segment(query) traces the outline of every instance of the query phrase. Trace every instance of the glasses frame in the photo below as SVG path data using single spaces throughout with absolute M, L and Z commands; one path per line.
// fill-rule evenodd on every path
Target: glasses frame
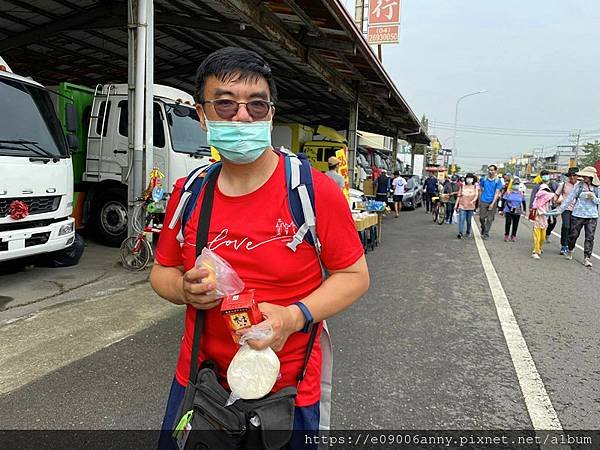
M 261 120 L 268 116 L 270 112 L 271 112 L 275 105 L 272 101 L 264 100 L 261 99 L 251 100 L 247 102 L 239 102 L 235 100 L 231 99 L 215 99 L 213 100 L 205 100 L 202 104 L 204 107 L 204 104 L 208 103 L 212 104 L 216 114 L 222 119 L 228 120 L 237 115 L 239 111 L 240 105 L 245 105 L 248 113 L 254 120 Z M 237 107 L 234 114 L 230 117 L 223 117 L 218 111 L 216 104 L 222 101 L 228 101 L 232 102 L 237 103 Z M 256 117 L 252 115 L 247 105 L 253 102 L 263 102 L 268 104 L 269 108 L 264 116 L 260 117 Z

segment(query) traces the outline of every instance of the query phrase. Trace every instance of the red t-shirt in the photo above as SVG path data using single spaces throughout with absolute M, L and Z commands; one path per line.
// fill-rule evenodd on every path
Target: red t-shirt
M 283 156 L 277 168 L 265 184 L 251 194 L 235 197 L 225 196 L 216 186 L 208 239 L 208 247 L 229 263 L 244 282 L 247 289 L 254 289 L 257 301 L 286 306 L 303 299 L 322 284 L 320 265 L 313 247 L 303 241 L 294 253 L 286 246 L 296 231 L 289 209 Z M 339 187 L 325 175 L 313 169 L 317 233 L 322 244 L 321 259 L 328 270 L 344 269 L 355 263 L 363 254 L 362 245 L 358 237 L 348 204 Z M 219 306 L 206 311 L 204 326 L 201 339 L 200 363 L 207 358 L 217 363 L 219 379 L 225 380 L 228 366 L 239 347 L 235 344 L 221 315 Z M 163 227 L 156 252 L 156 261 L 163 266 L 183 266 L 186 272 L 193 267 L 196 259 L 195 244 L 201 197 L 185 228 L 183 246 L 176 238 L 180 228 L 179 221 L 174 229 Z M 281 378 L 276 382 L 273 391 L 295 384 L 305 356 L 309 334 L 299 332 L 291 335 L 278 355 L 281 363 Z M 310 406 L 320 400 L 321 349 L 317 335 L 304 381 L 300 384 L 296 406 Z M 196 312 L 195 308 L 188 306 L 186 311 L 185 328 L 176 371 L 176 380 L 183 385 L 187 385 Z M 185 179 L 179 179 L 176 184 L 166 212 L 164 224 L 170 224 Z

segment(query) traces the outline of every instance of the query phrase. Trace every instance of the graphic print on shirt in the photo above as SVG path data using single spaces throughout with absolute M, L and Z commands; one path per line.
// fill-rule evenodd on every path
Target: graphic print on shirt
M 259 247 L 273 242 L 280 241 L 287 243 L 292 241 L 294 236 L 298 229 L 293 220 L 287 222 L 280 217 L 276 221 L 274 228 L 275 233 L 276 234 L 260 242 L 254 242 L 247 237 L 244 237 L 240 239 L 229 239 L 229 229 L 225 228 L 218 232 L 216 237 L 208 243 L 208 248 L 213 251 L 222 246 L 231 247 L 237 251 L 242 250 L 251 251 Z

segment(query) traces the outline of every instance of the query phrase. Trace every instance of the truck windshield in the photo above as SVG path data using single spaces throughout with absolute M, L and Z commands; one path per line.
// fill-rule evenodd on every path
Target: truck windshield
M 11 156 L 66 158 L 68 154 L 61 126 L 58 120 L 51 100 L 48 94 L 44 89 L 15 80 L 0 78 L 0 99 L 2 115 L 0 122 L 0 155 Z
M 182 153 L 205 153 L 210 154 L 210 148 L 207 144 L 207 137 L 205 132 L 201 129 L 199 120 L 195 110 L 191 107 L 186 106 L 179 104 L 165 104 L 165 108 L 170 131 L 171 142 L 174 151 Z

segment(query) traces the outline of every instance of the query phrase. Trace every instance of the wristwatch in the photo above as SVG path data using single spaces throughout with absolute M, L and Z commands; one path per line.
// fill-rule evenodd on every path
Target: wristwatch
M 309 310 L 305 304 L 299 301 L 292 304 L 296 305 L 299 308 L 303 314 L 305 318 L 305 325 L 300 331 L 304 333 L 308 333 L 312 324 L 313 324 L 314 320 L 312 315 Z

